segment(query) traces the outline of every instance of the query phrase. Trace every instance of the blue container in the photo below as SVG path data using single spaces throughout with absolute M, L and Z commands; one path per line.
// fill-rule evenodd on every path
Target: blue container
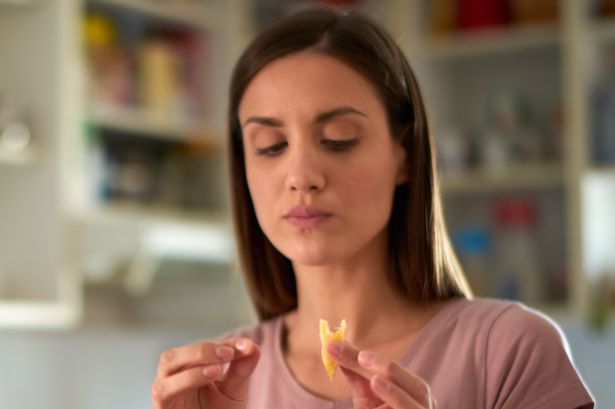
M 594 90 L 592 98 L 592 137 L 591 144 L 592 160 L 595 165 L 610 165 L 615 164 L 615 84 L 602 84 Z

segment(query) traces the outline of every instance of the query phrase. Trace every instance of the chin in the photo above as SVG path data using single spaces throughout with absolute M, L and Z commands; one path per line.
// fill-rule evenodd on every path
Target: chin
M 330 265 L 339 263 L 348 258 L 340 244 L 320 243 L 316 244 L 312 243 L 297 243 L 293 246 L 287 245 L 294 242 L 290 241 L 285 243 L 280 250 L 283 254 L 293 262 L 301 265 L 314 267 Z

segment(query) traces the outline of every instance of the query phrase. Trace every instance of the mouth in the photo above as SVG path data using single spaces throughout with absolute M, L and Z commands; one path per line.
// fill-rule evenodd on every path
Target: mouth
M 299 205 L 290 210 L 284 217 L 284 219 L 293 225 L 299 228 L 312 228 L 317 227 L 332 217 L 331 213 L 322 209 L 303 205 Z
M 329 215 L 314 215 L 316 216 L 303 217 L 299 217 L 295 216 L 285 217 L 286 221 L 299 228 L 314 228 L 319 226 L 333 216 Z

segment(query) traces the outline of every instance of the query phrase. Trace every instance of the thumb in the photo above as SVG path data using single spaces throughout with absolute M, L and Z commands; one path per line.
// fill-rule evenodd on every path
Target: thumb
M 353 408 L 359 409 L 366 408 L 373 408 L 377 407 L 383 403 L 373 392 L 370 385 L 370 381 L 362 376 L 346 368 L 339 366 L 339 368 L 344 375 L 352 390 L 353 400 Z
M 246 399 L 248 381 L 254 370 L 260 358 L 260 347 L 248 338 L 240 338 L 236 341 L 234 346 L 237 352 L 237 357 L 231 363 L 224 380 L 218 383 L 218 388 L 223 394 L 232 399 L 241 401 Z

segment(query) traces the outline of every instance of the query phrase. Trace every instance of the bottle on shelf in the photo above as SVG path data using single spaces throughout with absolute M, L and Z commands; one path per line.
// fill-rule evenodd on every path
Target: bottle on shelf
M 451 34 L 455 31 L 462 32 L 503 28 L 511 26 L 552 23 L 558 21 L 558 0 L 543 0 L 539 1 L 527 0 L 435 0 L 430 2 L 430 28 L 433 35 Z
M 86 64 L 88 75 L 88 101 L 103 105 L 129 105 L 133 102 L 135 89 L 133 79 L 134 62 L 130 54 L 120 44 L 118 38 L 118 25 L 111 17 L 103 13 L 91 12 L 84 17 L 83 26 L 83 33 L 85 48 Z
M 509 15 L 506 2 L 502 0 L 492 1 L 494 0 L 458 0 L 458 25 L 461 30 L 473 30 L 497 27 L 505 26 L 509 20 Z
M 467 278 L 475 296 L 493 296 L 493 291 L 492 287 L 493 283 L 490 258 L 491 254 L 492 240 L 488 230 L 481 226 L 472 226 L 461 229 L 456 233 L 454 242 Z
M 500 298 L 521 300 L 528 303 L 539 303 L 545 300 L 544 284 L 546 273 L 542 271 L 537 256 L 537 244 L 534 239 L 537 220 L 537 211 L 533 201 L 520 197 L 512 197 L 498 200 L 494 203 L 494 211 L 496 220 L 495 253 L 496 295 Z
M 504 90 L 493 94 L 487 101 L 487 126 L 482 139 L 478 144 L 480 150 L 479 157 L 486 168 L 496 171 L 504 171 L 513 164 L 534 162 L 543 160 L 545 155 L 545 139 L 538 130 L 533 118 L 534 114 L 530 103 L 523 94 Z
M 509 10 L 512 23 L 520 25 L 532 24 L 551 23 L 558 21 L 558 0 L 543 0 L 539 1 L 531 0 L 509 0 Z
M 592 101 L 592 139 L 591 143 L 592 149 L 592 159 L 594 164 L 601 165 L 611 165 L 615 164 L 615 82 L 611 83 L 607 83 L 599 84 L 594 91 Z

